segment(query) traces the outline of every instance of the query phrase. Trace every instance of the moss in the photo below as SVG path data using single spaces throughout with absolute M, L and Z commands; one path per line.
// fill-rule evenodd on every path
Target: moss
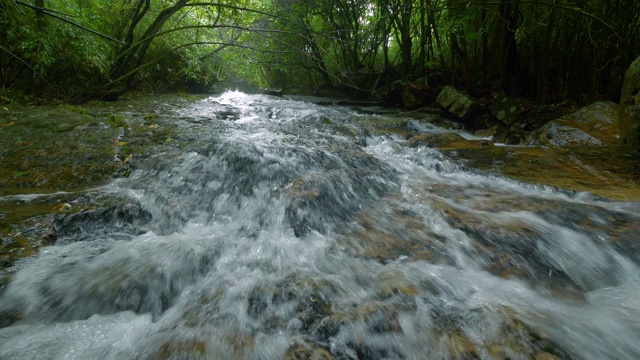
M 144 120 L 148 122 L 150 122 L 154 121 L 158 118 L 157 114 L 153 113 L 148 113 L 144 115 Z
M 88 111 L 85 109 L 79 106 L 69 105 L 70 104 L 66 104 L 62 107 L 66 110 L 70 112 L 82 115 L 88 115 Z
M 19 234 L 10 233 L 3 237 L 2 246 L 0 246 L 0 269 L 8 268 L 14 264 L 17 260 L 31 256 L 35 254 L 37 250 L 37 246 L 28 238 Z M 7 233 L 6 229 L 4 233 Z
M 107 120 L 110 125 L 115 128 L 121 127 L 122 128 L 127 128 L 127 125 L 124 119 L 124 116 L 120 115 L 117 115 L 111 114 L 107 116 Z

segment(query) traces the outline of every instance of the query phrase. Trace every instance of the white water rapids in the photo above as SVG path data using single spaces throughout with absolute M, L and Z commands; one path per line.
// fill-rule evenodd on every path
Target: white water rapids
M 404 137 L 370 133 L 361 119 L 382 117 L 339 106 L 321 106 L 302 101 L 229 92 L 177 110 L 172 114 L 191 136 L 187 145 L 153 155 L 129 178 L 116 180 L 99 191 L 127 198 L 123 217 L 115 215 L 97 224 L 91 216 L 78 220 L 73 230 L 61 231 L 57 244 L 46 248 L 23 264 L 0 299 L 0 316 L 15 316 L 16 320 L 0 330 L 0 359 L 564 359 L 640 359 L 640 279 L 639 264 L 640 204 L 611 202 L 588 194 L 573 194 L 477 173 L 425 146 L 410 147 Z

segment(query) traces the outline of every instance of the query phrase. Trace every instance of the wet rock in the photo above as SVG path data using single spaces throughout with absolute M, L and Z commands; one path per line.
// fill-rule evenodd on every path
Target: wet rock
M 394 208 L 388 210 L 389 202 L 383 201 L 381 205 L 362 213 L 357 216 L 341 242 L 348 250 L 357 256 L 362 256 L 375 259 L 382 262 L 393 261 L 399 258 L 404 257 L 415 260 L 425 260 L 440 261 L 439 237 L 428 228 L 418 216 L 402 209 Z M 382 292 L 390 294 L 395 290 L 401 292 L 411 292 L 412 288 L 408 285 L 397 288 L 390 284 L 388 288 L 383 285 L 387 282 L 381 282 Z
M 459 119 L 466 120 L 470 118 L 480 110 L 480 105 L 475 99 L 450 86 L 445 86 L 438 96 L 436 102 L 439 104 L 449 112 L 459 118 Z
M 237 323 L 237 317 L 229 315 L 219 315 L 220 307 L 220 302 L 225 299 L 226 294 L 223 288 L 214 288 L 207 291 L 203 291 L 196 297 L 190 300 L 181 312 L 180 317 L 180 323 L 188 328 L 195 328 L 212 325 L 222 327 L 230 323 Z
M 248 298 L 247 309 L 248 315 L 257 320 L 265 321 L 267 328 L 274 331 L 283 329 L 292 317 L 298 320 L 299 328 L 306 332 L 318 328 L 321 321 L 332 314 L 331 297 L 334 291 L 328 283 L 314 281 L 313 279 L 302 276 L 293 276 L 271 286 L 259 285 L 252 290 Z M 281 310 L 286 308 L 291 318 L 286 316 Z
M 507 125 L 510 125 L 517 121 L 524 110 L 524 108 L 521 103 L 514 99 L 503 95 L 501 95 L 492 100 L 489 106 L 490 113 L 503 123 Z
M 346 344 L 349 352 L 336 354 L 338 357 L 347 359 L 351 358 L 364 359 L 368 360 L 371 359 L 402 359 L 403 357 L 401 351 L 395 348 L 390 348 L 381 344 L 377 344 L 373 341 L 367 341 L 367 339 L 360 339 L 360 341 L 351 342 Z
M 22 315 L 20 311 L 16 309 L 0 309 L 0 329 L 11 326 L 12 325 L 16 323 L 22 319 Z
M 531 145 L 541 145 L 558 147 L 577 146 L 616 145 L 619 141 L 619 136 L 618 129 L 616 125 L 618 116 L 618 106 L 612 102 L 596 102 L 573 113 L 547 123 L 539 129 L 530 134 L 527 141 Z
M 348 319 L 344 316 L 338 316 L 334 315 L 323 318 L 320 322 L 318 322 L 312 331 L 312 335 L 321 340 L 322 341 L 328 341 L 339 333 L 341 327 L 345 325 Z
M 478 129 L 475 133 L 474 131 L 474 136 L 481 137 L 494 137 L 497 131 L 498 127 L 497 125 L 492 126 L 492 127 L 479 130 Z
M 112 250 L 105 254 L 95 255 L 94 259 L 82 260 L 70 258 L 56 264 L 44 264 L 41 276 L 36 279 L 17 278 L 12 281 L 12 286 L 28 286 L 30 290 L 29 295 L 8 288 L 3 297 L 4 309 L 21 313 L 25 319 L 37 318 L 55 321 L 68 321 L 86 319 L 96 314 L 111 314 L 126 311 L 138 313 L 147 313 L 156 318 L 174 305 L 174 300 L 208 268 L 209 261 L 207 257 L 193 249 L 184 249 L 172 244 L 157 245 L 163 250 L 138 248 Z M 184 262 L 167 267 L 173 256 L 177 256 Z
M 94 230 L 93 236 L 94 238 L 97 232 L 117 232 L 132 235 L 139 235 L 147 230 L 143 227 L 151 221 L 152 215 L 147 211 L 143 209 L 139 203 L 124 203 L 103 208 L 88 210 L 73 214 L 61 214 L 55 218 L 54 227 L 57 238 L 65 238 L 74 237 L 78 240 L 84 240 L 88 235 L 88 230 Z
M 161 360 L 184 359 L 205 359 L 210 358 L 206 356 L 208 348 L 207 343 L 194 337 L 193 339 L 175 339 L 169 340 L 162 344 L 158 350 L 144 359 L 147 360 Z
M 398 271 L 391 272 L 385 272 L 380 275 L 378 281 L 378 291 L 382 296 L 382 298 L 388 298 L 397 295 L 402 295 L 410 297 L 416 296 L 419 292 L 418 288 L 415 285 L 408 281 L 402 273 Z
M 443 352 L 442 357 L 454 359 L 493 359 L 497 360 L 520 359 L 535 359 L 536 355 L 551 356 L 547 359 L 572 359 L 566 352 L 543 333 L 527 325 L 518 319 L 516 314 L 509 308 L 498 309 L 500 318 L 495 318 L 495 314 L 475 314 L 481 317 L 487 316 L 495 325 L 478 331 L 473 324 L 468 323 L 468 319 L 462 319 L 438 326 L 433 328 L 432 339 L 436 340 L 435 348 L 440 348 Z
M 366 117 L 361 117 L 354 119 L 359 123 L 363 125 L 374 129 L 375 130 L 401 132 L 411 130 L 410 125 L 411 120 L 409 117 L 391 118 L 369 116 Z
M 220 108 L 216 108 L 215 111 L 215 116 L 217 119 L 224 120 L 235 120 L 239 119 L 241 114 L 238 108 L 228 105 L 220 105 Z
M 619 124 L 623 143 L 636 151 L 640 151 L 640 57 L 638 57 L 631 65 L 626 73 L 622 89 L 620 104 Z
M 19 263 L 22 259 L 36 255 L 41 247 L 53 244 L 56 240 L 52 227 L 53 217 L 51 214 L 42 216 L 35 216 L 18 222 L 13 226 L 6 228 L 0 227 L 0 274 L 6 271 L 11 272 L 18 270 L 13 266 Z M 45 207 L 50 208 L 50 205 Z
M 416 109 L 426 104 L 428 97 L 426 90 L 411 84 L 409 84 L 403 88 L 400 94 L 401 99 L 403 104 L 406 109 Z
M 283 89 L 272 89 L 266 88 L 262 90 L 262 92 L 263 94 L 268 95 L 280 97 L 283 95 Z
M 300 237 L 305 235 L 314 230 L 322 233 L 348 221 L 354 213 L 373 200 L 397 188 L 397 184 L 393 181 L 394 173 L 390 170 L 381 175 L 372 172 L 366 169 L 374 164 L 386 167 L 376 159 L 358 150 L 343 157 L 349 167 L 344 169 L 331 170 L 324 173 L 313 173 L 298 179 L 287 186 L 286 191 L 289 200 L 285 215 L 292 226 L 296 235 Z M 337 150 L 342 152 L 346 149 Z
M 380 309 L 380 310 L 370 313 L 367 317 L 365 322 L 369 328 L 370 331 L 375 334 L 392 333 L 401 333 L 402 331 L 398 319 L 398 315 L 394 312 L 390 312 L 385 309 Z
M 483 196 L 484 200 L 480 201 L 473 189 L 439 187 L 434 189 L 443 197 L 463 206 L 452 206 L 450 202 L 432 198 L 432 206 L 441 211 L 444 218 L 452 228 L 462 230 L 472 242 L 475 256 L 485 259 L 485 270 L 504 278 L 519 278 L 541 287 L 546 287 L 552 290 L 562 287 L 565 294 L 574 297 L 596 288 L 617 284 L 621 279 L 616 277 L 620 264 L 606 250 L 613 239 L 621 246 L 629 246 L 631 239 L 637 236 L 639 229 L 631 230 L 639 224 L 636 219 L 598 206 L 557 202 L 525 196 L 514 197 L 497 190 Z M 576 250 L 572 255 L 563 254 L 564 248 L 569 246 Z M 470 197 L 464 195 L 474 191 L 475 200 Z M 620 229 L 622 222 L 629 226 Z
M 555 356 L 545 351 L 544 351 L 537 353 L 535 356 L 535 360 L 555 360 L 559 359 Z
M 247 311 L 248 315 L 255 319 L 261 318 L 268 305 L 267 301 L 264 296 L 265 289 L 259 287 L 255 287 L 252 291 L 248 298 Z
M 628 149 L 618 146 L 578 147 L 563 148 L 549 147 L 513 147 L 491 146 L 478 149 L 459 149 L 447 153 L 464 161 L 469 167 L 493 174 L 498 174 L 519 181 L 548 186 L 573 191 L 585 191 L 612 199 L 632 201 L 640 200 L 640 185 L 637 181 L 640 167 L 639 159 L 628 156 Z
M 324 348 L 315 346 L 311 344 L 304 342 L 300 342 L 300 343 L 292 345 L 287 351 L 283 358 L 286 360 L 333 360 L 334 358 L 328 350 Z
M 441 150 L 473 149 L 491 146 L 492 142 L 488 140 L 468 140 L 458 133 L 452 132 L 442 132 L 440 133 L 429 133 L 417 135 L 413 137 L 409 140 L 409 145 L 413 147 L 414 146 L 423 145 Z
M 561 147 L 566 146 L 589 146 L 602 145 L 601 141 L 585 132 L 585 131 L 567 126 L 562 126 L 552 122 L 547 124 L 541 129 L 538 131 L 533 133 L 529 142 L 530 145 L 540 145 Z
M 453 333 L 449 338 L 447 344 L 448 349 L 450 354 L 453 358 L 460 359 L 475 359 L 479 358 L 476 346 L 467 338 L 456 333 Z
M 280 305 L 284 303 L 293 301 L 298 303 L 295 309 L 297 316 L 302 322 L 304 330 L 312 327 L 322 319 L 332 314 L 331 299 L 334 290 L 331 285 L 323 281 L 319 282 L 307 277 L 296 276 L 287 279 L 276 286 L 276 290 L 272 297 L 272 303 L 276 305 Z
M 307 330 L 312 328 L 324 318 L 331 315 L 332 311 L 329 299 L 314 294 L 310 294 L 301 301 L 297 308 L 298 318 L 302 321 L 303 329 Z
M 57 235 L 54 233 L 47 233 L 42 236 L 43 241 L 45 245 L 50 245 L 54 243 L 57 239 Z

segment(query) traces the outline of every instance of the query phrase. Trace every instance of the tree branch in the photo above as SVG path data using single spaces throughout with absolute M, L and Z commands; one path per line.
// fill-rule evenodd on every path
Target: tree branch
M 13 53 L 7 49 L 2 46 L 0 46 L 0 50 L 2 50 L 18 60 L 24 64 L 30 69 L 39 77 L 53 90 L 57 92 L 57 89 L 52 85 L 39 73 L 30 65 L 23 59 Z
M 98 36 L 121 44 L 126 46 L 126 43 L 96 31 L 83 26 L 77 23 L 64 18 L 55 14 L 51 12 L 52 10 L 45 8 L 37 7 L 19 0 L 16 0 L 15 3 L 32 9 L 37 12 L 50 16 L 64 22 L 77 27 L 88 32 Z

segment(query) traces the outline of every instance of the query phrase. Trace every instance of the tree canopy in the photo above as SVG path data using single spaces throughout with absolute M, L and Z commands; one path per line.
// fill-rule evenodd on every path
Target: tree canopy
M 19 88 L 31 91 L 55 92 L 69 98 L 80 98 L 139 88 L 154 92 L 179 89 L 202 92 L 223 81 L 241 81 L 245 84 L 285 89 L 294 92 L 311 92 L 315 90 L 342 87 L 368 95 L 388 88 L 398 79 L 425 88 L 454 83 L 474 94 L 503 91 L 510 95 L 537 98 L 617 98 L 625 70 L 640 52 L 640 3 L 621 0 L 217 0 L 3 0 L 0 6 L 0 85 L 4 88 Z

